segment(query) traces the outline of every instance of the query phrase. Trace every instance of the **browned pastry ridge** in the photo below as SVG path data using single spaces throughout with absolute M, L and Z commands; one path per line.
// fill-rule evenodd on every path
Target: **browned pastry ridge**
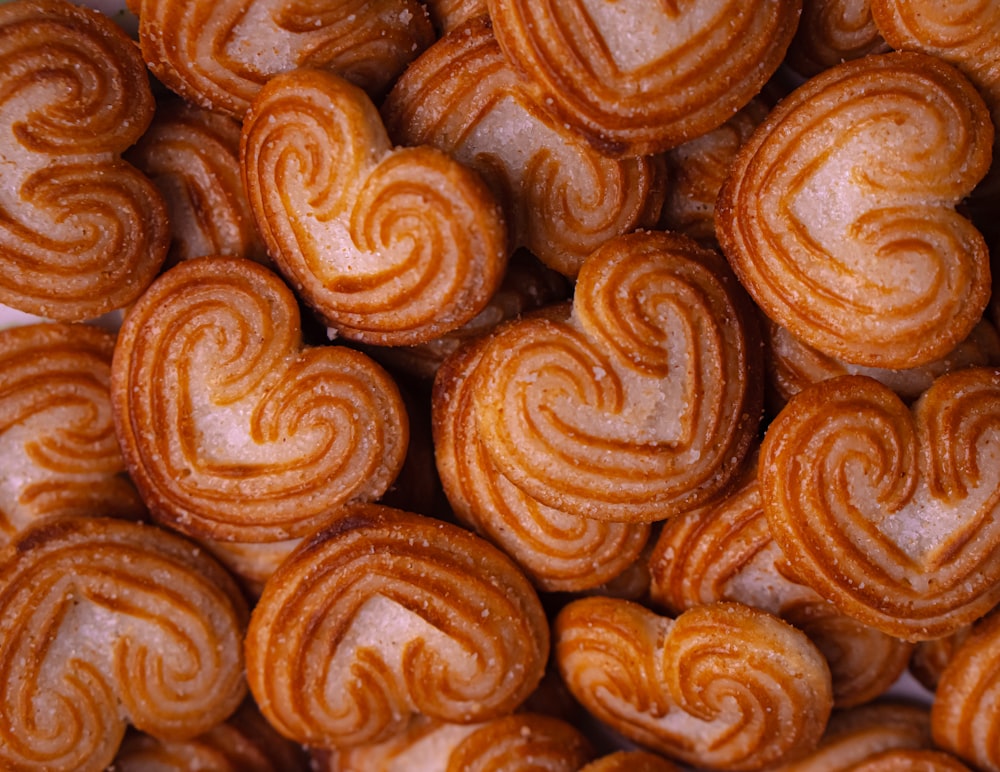
M 531 85 L 538 105 L 581 132 L 596 147 L 610 156 L 636 156 L 660 152 L 719 126 L 758 93 L 780 64 L 797 26 L 801 0 L 780 0 L 776 2 L 722 0 L 684 4 L 654 0 L 487 0 L 498 41 L 505 54 Z
M 608 241 L 585 261 L 577 281 L 571 315 L 565 320 L 539 315 L 506 324 L 491 335 L 470 383 L 475 435 L 496 471 L 535 500 L 551 508 L 608 521 L 653 522 L 699 504 L 728 486 L 749 452 L 759 426 L 762 385 L 761 348 L 751 306 L 719 255 L 680 235 L 661 232 L 637 232 Z
M 604 241 L 637 228 L 655 225 L 663 197 L 663 162 L 658 157 L 613 159 L 601 156 L 565 124 L 534 105 L 525 83 L 518 77 L 501 52 L 487 17 L 477 17 L 449 33 L 420 55 L 395 84 L 381 108 L 390 136 L 404 145 L 427 144 L 437 147 L 480 172 L 504 206 L 514 245 L 524 246 L 550 267 L 572 277 L 576 275 L 584 258 Z
M 403 730 L 415 714 L 455 723 L 478 723 L 512 713 L 531 693 L 542 679 L 549 648 L 549 625 L 534 589 L 512 561 L 483 539 L 456 525 L 372 504 L 351 506 L 340 520 L 308 538 L 271 576 L 254 610 L 246 639 L 247 679 L 261 711 L 284 736 L 315 747 L 346 747 L 382 741 Z
M 57 518 L 34 527 L 4 551 L 0 565 L 0 762 L 5 769 L 87 772 L 104 770 L 117 752 L 127 723 L 163 739 L 182 739 L 202 734 L 231 715 L 246 694 L 241 643 L 247 619 L 246 604 L 229 575 L 192 542 L 153 526 L 106 518 Z
M 800 75 L 810 77 L 842 62 L 859 58 L 869 54 L 887 52 L 889 48 L 872 16 L 870 0 L 803 0 L 800 20 L 786 56 L 786 63 Z
M 594 716 L 628 738 L 676 760 L 705 769 L 760 770 L 813 748 L 819 740 L 832 709 L 830 675 L 824 658 L 801 631 L 767 613 L 742 604 L 724 603 L 696 607 L 673 619 L 658 616 L 641 605 L 627 601 L 597 596 L 572 601 L 561 610 L 554 623 L 555 657 L 569 689 Z
M 252 212 L 274 262 L 303 299 L 321 316 L 334 334 L 377 345 L 408 345 L 425 342 L 466 323 L 483 309 L 500 284 L 508 258 L 506 225 L 498 205 L 479 175 L 438 150 L 428 147 L 393 148 L 374 104 L 365 93 L 342 78 L 317 70 L 299 70 L 273 78 L 259 93 L 243 123 L 241 159 Z
M 579 772 L 679 772 L 679 767 L 661 756 L 639 750 L 624 750 L 611 753 L 593 761 L 579 770 Z
M 0 545 L 6 544 L 15 534 L 42 517 L 60 515 L 141 517 L 146 510 L 128 476 L 113 425 L 109 385 L 115 336 L 106 330 L 86 325 L 47 323 L 0 330 L 0 474 Z
M 135 168 L 121 160 L 120 154 L 140 137 L 152 118 L 154 106 L 145 66 L 132 41 L 113 21 L 96 11 L 58 0 L 18 0 L 0 5 L 0 303 L 47 318 L 78 322 L 130 304 L 157 274 L 166 254 L 169 238 L 165 206 L 155 187 Z
M 246 542 L 278 541 L 302 536 L 329 519 L 343 503 L 353 500 L 374 500 L 384 493 L 402 466 L 408 440 L 408 419 L 398 388 L 389 375 L 369 357 L 341 346 L 303 347 L 297 302 L 288 287 L 270 270 L 247 259 L 218 256 L 186 260 L 160 276 L 130 311 L 122 325 L 112 365 L 111 393 L 116 429 L 130 473 L 154 518 L 195 537 Z
M 139 18 L 139 38 L 145 62 L 160 81 L 190 102 L 241 120 L 261 87 L 275 75 L 301 67 L 318 68 L 338 73 L 376 97 L 384 93 L 406 65 L 435 39 L 434 30 L 422 5 L 415 0 L 343 0 L 333 3 L 319 3 L 302 0 L 130 0 L 129 5 Z
M 983 236 L 954 208 L 987 172 L 994 129 L 981 96 L 955 68 L 931 56 L 911 52 L 869 56 L 834 67 L 806 82 L 778 105 L 739 152 L 717 202 L 717 237 L 738 276 L 767 316 L 812 347 L 849 363 L 886 368 L 911 368 L 944 356 L 966 338 L 981 317 L 991 291 L 988 254 Z
M 793 397 L 768 428 L 761 450 L 759 473 L 762 500 L 772 534 L 784 553 L 791 573 L 849 615 L 899 638 L 921 640 L 945 636 L 985 614 L 1000 601 L 1000 537 L 1000 470 L 996 449 L 1000 434 L 1000 370 L 971 368 L 940 376 L 910 410 L 889 388 L 866 376 L 843 376 L 816 384 Z

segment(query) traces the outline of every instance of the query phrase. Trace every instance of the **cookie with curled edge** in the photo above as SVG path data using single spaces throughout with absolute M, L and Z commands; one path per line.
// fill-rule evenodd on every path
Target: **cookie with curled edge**
M 211 255 L 230 255 L 250 258 L 266 263 L 268 258 L 254 225 L 242 180 L 239 159 L 240 124 L 230 117 L 203 109 L 175 98 L 161 96 L 151 126 L 125 156 L 151 179 L 161 193 L 168 209 L 172 241 L 166 265 L 170 266 L 191 257 Z
M 58 0 L 19 0 L 0 5 L 0 172 L 0 303 L 37 316 L 66 321 L 82 321 L 130 304 L 155 277 L 165 257 L 169 240 L 166 210 L 158 191 L 142 173 L 121 159 L 121 154 L 140 137 L 152 118 L 154 103 L 145 67 L 132 41 L 113 21 L 98 12 Z
M 236 585 L 222 567 L 190 541 L 154 526 L 107 518 L 62 517 L 48 520 L 30 529 L 5 549 L 0 569 L 0 699 L 4 720 L 0 725 L 0 761 L 5 769 L 38 769 L 80 772 L 104 770 L 116 754 L 128 724 L 159 738 L 178 741 L 204 733 L 233 713 L 246 695 L 241 644 L 248 611 Z
M 400 471 L 408 443 L 408 420 L 399 390 L 389 375 L 368 356 L 341 346 L 304 347 L 295 296 L 276 274 L 251 260 L 213 255 L 184 261 L 159 277 L 124 319 L 112 364 L 111 393 L 115 425 L 129 471 L 154 518 L 195 537 L 238 542 L 272 542 L 300 537 L 327 521 L 346 501 L 378 499 Z
M 515 245 L 524 246 L 550 267 L 573 278 L 587 255 L 605 241 L 620 234 L 655 224 L 662 203 L 663 171 L 661 158 L 605 159 L 561 121 L 534 106 L 526 86 L 511 67 L 497 44 L 488 17 L 476 17 L 442 38 L 422 54 L 400 78 L 381 107 L 389 133 L 398 143 L 435 145 L 481 173 L 504 206 Z
M 870 0 L 803 0 L 800 20 L 786 56 L 786 64 L 801 76 L 810 77 L 845 61 L 857 59 L 870 54 L 885 53 L 890 49 L 873 18 Z
M 739 152 L 717 201 L 717 237 L 736 273 L 767 316 L 802 341 L 824 353 L 854 364 L 895 369 L 917 367 L 944 356 L 969 335 L 987 306 L 990 278 L 987 247 L 981 233 L 954 209 L 988 171 L 993 130 L 987 109 L 973 85 L 955 68 L 931 56 L 912 52 L 869 56 L 834 67 L 806 82 L 778 105 Z
M 315 70 L 300 70 L 273 78 L 259 93 L 243 123 L 241 160 L 252 212 L 272 259 L 305 302 L 325 321 L 333 334 L 376 345 L 410 345 L 425 342 L 461 326 L 479 314 L 499 286 L 508 260 L 506 224 L 499 206 L 478 174 L 436 149 L 425 146 L 393 148 L 375 105 L 361 90 L 335 75 Z
M 935 378 L 947 372 L 973 366 L 988 366 L 1000 363 L 1000 337 L 994 324 L 984 317 L 973 329 L 969 336 L 944 356 L 921 366 L 900 370 L 859 366 L 844 362 L 824 354 L 794 338 L 787 330 L 769 320 L 765 320 L 764 329 L 769 355 L 765 360 L 769 390 L 768 403 L 776 412 L 792 396 L 813 383 L 847 374 L 860 374 L 872 377 L 886 385 L 908 402 L 912 402 L 931 386 Z
M 479 439 L 472 384 L 490 338 L 486 336 L 468 341 L 442 364 L 436 379 L 432 396 L 432 422 L 436 463 L 445 493 L 455 517 L 500 547 L 516 561 L 540 590 L 574 592 L 592 589 L 617 579 L 635 564 L 648 541 L 651 527 L 644 523 L 603 522 L 571 511 L 546 506 L 504 477 L 493 465 Z M 542 312 L 551 317 L 566 316 L 567 306 Z
M 803 631 L 825 656 L 831 671 L 835 707 L 844 708 L 868 702 L 886 692 L 906 669 L 914 646 L 846 616 L 810 588 L 791 579 L 784 557 L 771 535 L 764 513 L 755 464 L 729 494 L 711 503 L 664 521 L 650 558 L 650 602 L 674 615 L 696 606 L 719 601 L 741 602 L 777 615 Z
M 444 769 L 466 772 L 489 772 L 493 770 L 545 770 L 549 772 L 577 772 L 594 754 L 591 743 L 581 731 L 566 721 L 548 716 L 522 712 L 480 723 L 466 724 L 445 723 L 418 716 L 401 732 L 380 743 L 339 750 L 314 752 L 313 772 L 390 772 L 403 769 L 415 772 L 439 772 Z
M 507 324 L 490 336 L 470 385 L 475 430 L 485 456 L 503 477 L 545 506 L 606 521 L 653 522 L 701 504 L 730 485 L 749 452 L 759 426 L 762 385 L 761 347 L 751 304 L 719 255 L 677 234 L 642 231 L 612 239 L 593 253 L 581 269 L 568 319 L 538 316 Z
M 425 4 L 431 20 L 440 37 L 463 24 L 470 19 L 479 16 L 489 14 L 485 0 L 428 0 Z
M 974 623 L 971 623 L 944 637 L 918 642 L 915 647 L 909 666 L 909 670 L 913 677 L 930 692 L 936 691 L 941 676 L 953 657 L 956 651 L 972 631 Z
M 128 476 L 113 424 L 109 386 L 115 335 L 95 326 L 61 323 L 44 323 L 0 330 L 0 480 L 0 546 L 7 543 L 30 524 L 42 518 L 56 515 L 142 517 L 146 510 Z
M 792 574 L 852 617 L 908 641 L 944 637 L 983 615 L 1000 601 L 1000 524 L 999 519 L 1000 369 L 970 368 L 940 376 L 911 408 L 886 386 L 866 376 L 848 375 L 819 383 L 795 395 L 770 425 L 762 443 L 759 471 L 761 495 L 771 532 L 784 553 Z
M 893 749 L 878 753 L 860 762 L 851 768 L 851 772 L 973 772 L 970 768 L 953 756 L 942 751 L 930 749 L 913 750 L 907 749 Z
M 344 77 L 376 98 L 381 97 L 410 61 L 436 37 L 423 5 L 415 0 L 346 0 L 334 3 L 315 3 L 281 0 L 130 0 L 129 5 L 139 18 L 138 34 L 143 56 L 153 74 L 170 89 L 191 103 L 241 120 L 262 86 L 276 75 L 300 68 L 324 69 Z
M 549 649 L 549 625 L 535 590 L 513 562 L 489 543 L 459 526 L 399 510 L 372 504 L 351 506 L 341 519 L 307 538 L 270 578 L 254 610 L 246 639 L 247 679 L 261 711 L 282 734 L 305 745 L 340 748 L 383 741 L 405 729 L 415 715 L 453 723 L 481 723 L 510 713 L 530 695 L 542 678 Z
M 958 645 L 939 680 L 931 710 L 931 722 L 933 737 L 938 746 L 955 754 L 977 769 L 996 771 L 1000 769 L 1000 705 L 997 697 L 1000 669 L 1000 614 L 994 613 L 974 625 L 968 637 Z
M 803 633 L 771 614 L 737 603 L 713 604 L 690 609 L 674 619 L 658 615 L 636 603 L 598 596 L 571 601 L 558 614 L 553 627 L 556 661 L 570 690 L 592 715 L 625 737 L 667 757 L 702 769 L 760 770 L 813 748 L 821 737 L 832 707 L 830 675 L 824 658 Z
M 572 0 L 568 2 L 516 0 L 487 0 L 499 45 L 531 87 L 537 105 L 573 127 L 605 155 L 636 156 L 661 152 L 719 126 L 756 95 L 779 66 L 796 29 L 801 0 L 734 2 L 664 3 L 657 0 Z
M 580 769 L 579 772 L 680 772 L 680 768 L 672 762 L 658 755 L 639 750 L 627 750 L 612 753 L 595 760 Z

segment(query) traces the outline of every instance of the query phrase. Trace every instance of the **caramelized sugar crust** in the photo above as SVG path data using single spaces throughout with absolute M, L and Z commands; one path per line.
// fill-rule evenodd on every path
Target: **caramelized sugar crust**
M 680 772 L 680 768 L 671 762 L 658 755 L 638 750 L 628 750 L 615 752 L 600 758 L 581 768 L 579 772 Z
M 224 570 L 195 545 L 170 532 L 122 520 L 78 517 L 53 519 L 30 530 L 5 550 L 0 568 L 0 698 L 5 720 L 0 724 L 0 760 L 6 769 L 103 770 L 111 762 L 123 737 L 126 721 L 143 731 L 168 740 L 194 737 L 226 719 L 246 695 L 241 644 L 248 611 L 235 584 Z
M 158 79 L 187 101 L 241 120 L 261 87 L 273 76 L 299 68 L 319 68 L 339 74 L 376 97 L 384 93 L 409 62 L 434 40 L 434 30 L 422 5 L 414 0 L 343 0 L 332 4 L 309 0 L 132 0 L 131 6 L 139 17 L 139 38 L 144 59 Z
M 508 258 L 506 224 L 494 199 L 480 176 L 441 152 L 428 147 L 393 148 L 375 106 L 362 91 L 330 73 L 302 70 L 273 78 L 257 97 L 243 125 L 241 157 L 252 212 L 273 259 L 289 282 L 335 333 L 360 342 L 382 345 L 408 345 L 425 342 L 468 322 L 483 309 L 501 282 Z
M 679 3 L 648 0 L 597 2 L 586 0 L 491 0 L 487 2 L 499 45 L 532 87 L 536 103 L 579 131 L 599 150 L 613 156 L 636 156 L 660 152 L 717 127 L 758 93 L 780 64 L 796 28 L 801 4 L 799 0 Z
M 613 239 L 594 253 L 584 265 L 577 281 L 572 313 L 566 321 L 539 316 L 506 325 L 491 336 L 470 385 L 477 434 L 490 461 L 506 479 L 546 506 L 607 521 L 651 522 L 699 504 L 726 487 L 739 470 L 756 435 L 760 415 L 762 371 L 759 337 L 748 301 L 718 255 L 677 234 L 640 232 Z
M 425 51 L 399 79 L 381 108 L 392 139 L 403 144 L 427 144 L 435 146 L 480 172 L 503 204 L 515 246 L 524 246 L 551 268 L 575 278 L 584 259 L 604 241 L 642 226 L 654 226 L 663 200 L 663 164 L 660 158 L 630 158 L 618 160 L 603 157 L 559 120 L 534 105 L 526 85 L 512 69 L 493 36 L 489 18 L 478 17 L 451 32 Z
M 509 714 L 527 698 L 542 678 L 549 647 L 548 622 L 534 589 L 513 562 L 484 540 L 457 526 L 379 505 L 355 505 L 338 522 L 308 538 L 272 575 L 253 613 L 246 640 L 247 678 L 262 712 L 281 733 L 301 743 L 322 747 L 346 747 L 381 741 L 404 729 L 415 713 L 448 722 L 477 723 Z
M 626 737 L 676 760 L 706 769 L 758 770 L 816 746 L 833 706 L 830 677 L 825 660 L 804 634 L 770 614 L 741 604 L 724 603 L 695 607 L 671 621 L 632 602 L 603 597 L 574 600 L 558 614 L 554 626 L 556 660 L 570 690 L 593 715 Z
M 217 256 L 187 260 L 161 276 L 126 316 L 114 356 L 111 388 L 116 428 L 130 472 L 153 515 L 166 524 L 197 537 L 246 542 L 275 541 L 302 536 L 328 519 L 343 502 L 378 498 L 395 478 L 402 464 L 408 441 L 408 419 L 397 385 L 383 369 L 363 354 L 340 346 L 303 347 L 297 303 L 287 286 L 271 271 L 249 260 Z
M 973 86 L 956 69 L 930 56 L 911 52 L 868 56 L 826 71 L 804 84 L 777 107 L 742 148 L 721 191 L 717 207 L 717 236 L 735 271 L 766 315 L 799 339 L 826 354 L 855 364 L 888 368 L 909 368 L 941 358 L 967 337 L 981 317 L 989 296 L 988 252 L 982 235 L 953 208 L 987 172 L 993 131 L 988 112 Z
M 1000 370 L 971 368 L 941 376 L 910 410 L 889 388 L 865 376 L 844 376 L 820 383 L 795 396 L 769 427 L 762 446 L 759 470 L 762 500 L 772 534 L 786 556 L 791 572 L 846 613 L 889 634 L 914 641 L 945 636 L 986 613 L 1000 600 L 1000 521 L 996 518 L 1000 500 L 998 445 L 1000 438 Z
M 872 16 L 872 3 L 868 0 L 803 0 L 800 20 L 786 57 L 786 63 L 802 76 L 810 77 L 845 61 L 857 59 L 869 54 L 887 52 L 889 48 Z
M 98 12 L 58 0 L 19 0 L 0 5 L 0 303 L 40 316 L 67 321 L 81 321 L 127 305 L 152 281 L 165 257 L 169 238 L 164 204 L 150 181 L 119 156 L 140 137 L 152 118 L 153 102 L 145 67 L 133 43 L 115 23 Z
M 34 521 L 52 515 L 141 517 L 146 509 L 128 478 L 112 420 L 109 384 L 115 335 L 95 326 L 47 323 L 0 330 L 0 479 L 0 545 L 5 544 Z

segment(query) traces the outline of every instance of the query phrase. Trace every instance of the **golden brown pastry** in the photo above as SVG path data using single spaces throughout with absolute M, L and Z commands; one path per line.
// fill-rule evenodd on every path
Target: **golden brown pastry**
M 802 76 L 810 77 L 842 62 L 859 58 L 869 54 L 884 53 L 889 49 L 872 17 L 870 0 L 802 0 L 802 12 L 797 29 L 786 56 L 786 64 Z
M 431 20 L 435 28 L 442 36 L 474 17 L 489 14 L 485 0 L 426 0 L 425 5 Z
M 678 234 L 639 231 L 609 241 L 586 261 L 577 280 L 571 316 L 564 320 L 542 315 L 507 324 L 491 335 L 472 377 L 473 429 L 487 458 L 501 476 L 547 507 L 607 521 L 652 522 L 698 505 L 727 487 L 738 472 L 757 434 L 762 387 L 761 354 L 752 309 L 719 255 Z
M 849 615 L 893 635 L 913 641 L 945 636 L 982 615 L 1000 601 L 1000 519 L 1000 470 L 993 447 L 1000 437 L 1000 370 L 971 368 L 940 376 L 910 410 L 889 388 L 866 376 L 843 376 L 816 384 L 795 396 L 769 426 L 762 445 L 759 473 L 762 500 L 772 534 L 783 551 L 793 574 Z
M 1000 337 L 994 324 L 984 318 L 973 329 L 969 336 L 943 357 L 918 367 L 901 370 L 894 370 L 851 365 L 824 354 L 794 338 L 787 330 L 768 320 L 763 327 L 768 348 L 768 356 L 765 360 L 769 387 L 768 402 L 775 412 L 791 397 L 812 383 L 846 374 L 864 374 L 879 380 L 909 402 L 916 399 L 943 373 L 971 366 L 995 365 L 1000 363 Z
M 216 772 L 309 772 L 308 758 L 302 748 L 280 736 L 263 718 L 251 700 L 247 699 L 229 719 L 203 734 L 187 740 L 160 740 L 147 734 L 135 731 L 128 732 L 108 772 L 194 772 L 201 770 Z
M 958 648 L 971 632 L 973 623 L 963 626 L 948 636 L 918 642 L 913 651 L 909 665 L 909 671 L 919 683 L 931 692 L 936 691 L 941 675 L 951 660 Z
M 855 364 L 894 369 L 914 367 L 943 357 L 969 335 L 981 316 L 989 295 L 988 255 L 982 235 L 953 208 L 987 172 L 993 131 L 982 97 L 956 69 L 933 57 L 914 53 L 872 55 L 829 69 L 801 86 L 773 110 L 738 154 L 717 201 L 717 237 L 740 279 L 766 315 L 800 340 L 826 354 Z
M 720 126 L 667 151 L 664 155 L 666 163 L 668 183 L 660 218 L 661 227 L 687 234 L 702 243 L 711 246 L 715 246 L 715 203 L 720 189 L 738 150 L 767 115 L 769 109 L 762 99 L 754 98 Z
M 644 0 L 572 0 L 557 3 L 522 0 L 487 0 L 499 44 L 514 65 L 532 85 L 536 103 L 575 128 L 606 155 L 633 156 L 660 152 L 719 126 L 757 94 L 781 62 L 795 30 L 801 6 L 800 0 L 738 2 L 723 0 L 685 5 Z
M 1000 614 L 994 613 L 975 625 L 969 635 L 956 649 L 949 663 L 942 673 L 931 709 L 931 721 L 933 737 L 938 746 L 955 754 L 977 769 L 992 772 L 1000 769 L 1000 687 Z
M 481 723 L 467 724 L 444 723 L 417 716 L 402 732 L 378 744 L 314 753 L 314 772 L 490 772 L 496 770 L 536 770 L 548 772 L 577 772 L 593 755 L 591 744 L 580 730 L 560 719 L 531 713 L 520 713 Z
M 453 723 L 478 723 L 509 714 L 529 696 L 542 678 L 549 647 L 548 622 L 534 589 L 512 561 L 484 540 L 455 525 L 378 505 L 355 505 L 336 523 L 307 538 L 272 576 L 254 610 L 246 640 L 247 679 L 261 711 L 282 734 L 301 743 L 322 747 L 346 747 L 382 741 L 403 730 L 415 714 Z
M 328 520 L 345 501 L 378 499 L 398 473 L 407 447 L 408 421 L 398 388 L 386 372 L 366 355 L 340 346 L 303 347 L 297 302 L 288 287 L 269 269 L 246 259 L 217 256 L 187 260 L 160 276 L 128 314 L 121 329 L 113 362 L 111 390 L 116 428 L 133 479 L 154 518 L 193 536 L 228 541 L 267 542 L 299 537 Z
M 251 207 L 271 257 L 294 288 L 336 334 L 368 344 L 409 345 L 424 342 L 464 325 L 482 310 L 500 284 L 508 258 L 506 229 L 502 214 L 481 177 L 439 151 L 426 147 L 392 148 L 378 112 L 364 92 L 337 76 L 319 71 L 301 70 L 273 78 L 261 91 L 244 121 L 241 156 Z
M 115 335 L 96 326 L 49 323 L 0 330 L 0 465 L 0 547 L 35 520 L 54 515 L 141 517 L 146 510 L 127 474 L 112 421 L 109 383 Z
M 953 756 L 937 750 L 929 750 L 891 749 L 874 755 L 849 768 L 853 772 L 973 772 L 967 766 Z
M 791 579 L 782 552 L 772 537 L 764 514 L 755 464 L 728 495 L 664 522 L 649 561 L 651 603 L 674 615 L 696 606 L 719 601 L 741 602 L 778 615 L 804 632 L 826 657 L 831 671 L 835 707 L 843 708 L 868 702 L 888 690 L 906 669 L 913 646 L 846 616 L 810 588 Z
M 663 171 L 661 158 L 630 158 L 619 161 L 603 157 L 558 119 L 535 107 L 525 85 L 505 59 L 493 35 L 488 17 L 476 17 L 445 36 L 421 55 L 399 79 L 381 108 L 392 139 L 406 145 L 425 144 L 435 146 L 480 172 L 504 206 L 514 245 L 525 247 L 551 268 L 573 278 L 587 255 L 609 238 L 656 223 L 662 201 Z
M 17 0 L 0 5 L 0 167 L 0 303 L 39 316 L 67 321 L 81 321 L 130 304 L 153 279 L 165 257 L 169 239 L 165 208 L 159 193 L 146 177 L 121 159 L 120 154 L 139 138 L 152 118 L 154 104 L 145 68 L 135 45 L 113 21 L 98 12 L 59 0 Z
M 119 748 L 127 723 L 164 740 L 181 740 L 206 732 L 234 712 L 246 694 L 240 645 L 248 612 L 235 584 L 221 567 L 193 543 L 154 526 L 107 518 L 55 518 L 33 528 L 4 550 L 0 569 L 0 763 L 6 769 L 79 772 L 104 770 Z
M 774 616 L 742 604 L 724 603 L 696 607 L 673 619 L 660 617 L 637 603 L 593 596 L 573 601 L 564 607 L 554 622 L 555 657 L 569 689 L 595 717 L 629 739 L 671 758 L 706 769 L 759 770 L 814 747 L 822 734 L 832 707 L 830 676 L 825 660 L 804 634 Z
M 334 3 L 298 2 L 290 0 L 128 0 L 139 19 L 138 33 L 143 56 L 153 74 L 173 91 L 194 104 L 241 120 L 261 87 L 273 76 L 299 68 L 323 69 L 342 76 L 377 98 L 384 93 L 407 64 L 434 40 L 434 30 L 421 3 L 414 0 L 344 0 Z
M 266 263 L 268 258 L 254 225 L 242 180 L 239 159 L 240 124 L 227 116 L 202 109 L 174 98 L 161 96 L 152 124 L 136 145 L 127 152 L 126 158 L 149 176 L 162 194 L 168 210 L 172 240 L 167 265 L 194 257 L 210 255 L 230 255 L 250 258 Z
M 638 750 L 618 751 L 602 757 L 581 768 L 578 772 L 681 772 L 679 767 L 661 756 Z
M 436 378 L 432 402 L 432 420 L 437 468 L 454 516 L 500 547 L 517 562 L 540 590 L 577 592 L 601 586 L 629 570 L 638 559 L 649 538 L 650 525 L 601 521 L 544 505 L 497 472 L 479 439 L 473 393 L 474 375 L 490 340 L 486 337 L 469 340 L 443 363 Z

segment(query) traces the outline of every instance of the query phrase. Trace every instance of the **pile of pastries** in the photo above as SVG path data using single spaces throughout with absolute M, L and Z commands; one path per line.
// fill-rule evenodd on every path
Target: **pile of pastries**
M 0 768 L 14 770 L 557 770 L 594 772 L 1000 770 L 1000 305 L 994 292 L 1000 225 L 1000 2 L 936 4 L 923 0 L 585 0 L 131 0 L 131 33 L 110 16 L 66 0 L 13 0 L 0 4 L 0 302 L 31 320 L 0 330 Z

